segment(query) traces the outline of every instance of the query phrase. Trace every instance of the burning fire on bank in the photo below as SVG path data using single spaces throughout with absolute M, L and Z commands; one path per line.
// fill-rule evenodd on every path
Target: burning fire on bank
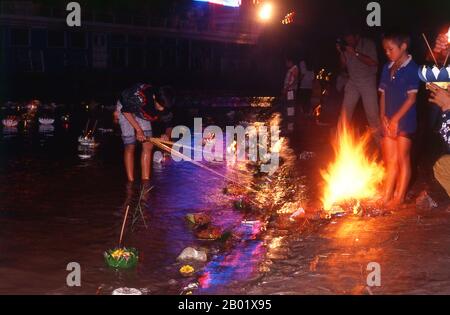
M 338 126 L 336 138 L 333 144 L 335 155 L 334 160 L 328 165 L 326 169 L 321 171 L 321 175 L 324 180 L 325 184 L 321 201 L 324 210 L 330 213 L 334 212 L 342 206 L 350 206 L 355 212 L 361 203 L 375 201 L 379 195 L 381 186 L 385 173 L 383 165 L 377 161 L 377 155 L 369 153 L 368 146 L 371 134 L 367 131 L 362 137 L 358 137 L 351 129 L 347 123 L 344 122 Z

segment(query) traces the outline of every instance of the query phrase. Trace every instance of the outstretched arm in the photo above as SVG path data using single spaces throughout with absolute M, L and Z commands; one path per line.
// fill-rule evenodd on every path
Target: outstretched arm
M 126 119 L 128 120 L 135 130 L 136 132 L 136 139 L 141 142 L 146 141 L 144 133 L 142 129 L 135 118 L 133 114 L 125 112 L 123 114 Z

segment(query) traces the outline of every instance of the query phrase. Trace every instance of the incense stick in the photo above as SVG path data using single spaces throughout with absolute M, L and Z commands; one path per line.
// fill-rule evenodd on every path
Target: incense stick
M 87 120 L 89 121 L 87 121 L 85 129 L 83 134 L 86 138 L 87 134 L 90 121 L 90 119 Z
M 178 147 L 187 148 L 191 150 L 199 152 L 203 152 L 203 150 L 197 149 L 191 146 L 180 144 L 178 144 L 174 142 L 166 140 L 163 140 L 159 138 L 153 138 L 156 139 L 161 143 L 168 145 L 176 146 Z M 230 172 L 236 173 L 240 175 L 245 174 L 245 172 L 239 171 L 233 169 L 229 169 Z M 260 144 L 257 145 L 262 148 L 264 147 Z M 148 139 L 147 141 L 149 141 Z
M 91 135 L 93 135 L 97 126 L 98 122 L 98 120 L 96 120 L 94 124 L 93 129 L 90 131 L 92 131 Z
M 434 61 L 436 66 L 438 65 L 437 61 L 431 48 L 427 39 L 426 35 L 423 32 L 422 35 L 430 52 L 432 57 Z
M 121 247 L 123 234 L 125 226 L 127 219 L 129 208 L 129 204 L 126 209 L 125 215 L 122 226 L 119 240 L 119 248 Z
M 446 65 L 449 57 L 450 55 L 450 48 L 449 48 L 444 62 L 443 67 L 445 68 Z
M 149 138 L 150 141 L 157 146 L 162 149 L 168 152 L 186 160 L 197 166 L 209 171 L 214 174 L 218 176 L 233 182 L 250 190 L 254 192 L 256 192 L 256 190 L 250 187 L 244 185 L 235 180 L 228 177 L 202 164 L 198 162 L 193 160 L 189 157 L 175 150 L 160 142 L 159 139 L 155 138 Z

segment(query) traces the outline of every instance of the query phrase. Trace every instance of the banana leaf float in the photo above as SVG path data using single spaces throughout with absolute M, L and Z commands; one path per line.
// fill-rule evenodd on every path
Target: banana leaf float
M 186 220 L 196 226 L 202 226 L 211 223 L 211 218 L 209 215 L 202 213 L 192 213 L 187 215 L 186 216 Z
M 138 251 L 134 248 L 128 248 L 125 247 L 121 248 L 117 248 L 111 249 L 105 252 L 104 251 L 104 256 L 106 264 L 112 268 L 127 269 L 133 268 L 137 265 L 139 256 L 138 255 Z
M 204 228 L 195 230 L 195 236 L 200 240 L 204 240 L 217 241 L 224 242 L 228 240 L 232 235 L 233 234 L 229 231 L 223 231 L 218 227 L 213 226 L 209 226 Z

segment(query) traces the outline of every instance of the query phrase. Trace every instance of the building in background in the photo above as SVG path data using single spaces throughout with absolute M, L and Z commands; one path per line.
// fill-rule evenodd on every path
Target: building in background
M 190 83 L 198 88 L 235 88 L 239 85 L 249 89 L 265 76 L 264 71 L 270 74 L 270 65 L 278 66 L 278 60 L 271 61 L 267 59 L 267 52 L 258 52 L 257 45 L 262 26 L 255 22 L 253 11 L 255 5 L 253 0 L 243 0 L 239 8 L 195 1 L 163 1 L 156 6 L 153 1 L 132 1 L 127 5 L 119 1 L 109 1 L 99 6 L 95 1 L 80 1 L 82 9 L 82 27 L 67 27 L 66 22 L 67 13 L 64 1 L 0 1 L 0 27 L 1 71 L 11 97 L 20 93 L 28 96 L 58 92 L 67 97 L 75 96 L 95 86 L 100 90 L 106 86 L 108 91 L 118 89 L 139 79 L 191 88 Z

